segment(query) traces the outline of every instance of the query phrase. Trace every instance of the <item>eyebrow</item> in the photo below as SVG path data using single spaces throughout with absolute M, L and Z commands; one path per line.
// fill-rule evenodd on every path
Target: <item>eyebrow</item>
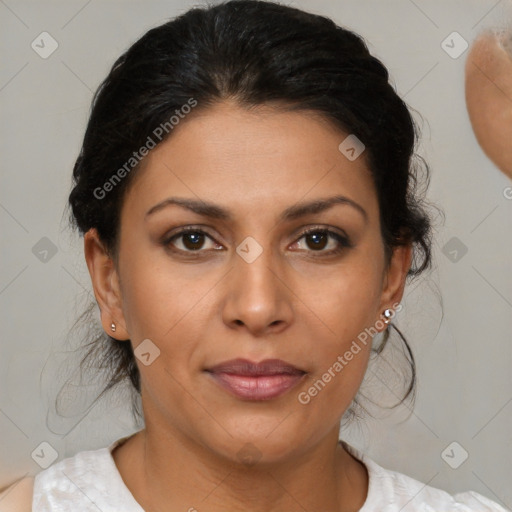
M 280 214 L 280 221 L 290 221 L 309 214 L 319 213 L 325 211 L 338 204 L 349 205 L 359 212 L 367 222 L 368 218 L 367 213 L 362 206 L 353 200 L 344 196 L 338 195 L 330 197 L 318 199 L 308 202 L 300 203 L 287 208 Z M 176 205 L 189 210 L 199 215 L 215 219 L 223 220 L 227 221 L 232 220 L 233 217 L 230 211 L 218 205 L 204 201 L 186 198 L 170 197 L 151 207 L 145 214 L 146 219 L 154 213 L 170 205 Z

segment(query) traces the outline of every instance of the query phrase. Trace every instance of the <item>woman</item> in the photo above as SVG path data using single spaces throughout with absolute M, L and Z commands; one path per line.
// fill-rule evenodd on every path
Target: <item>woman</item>
M 134 511 L 387 511 L 504 511 L 500 505 L 473 491 L 453 495 L 382 467 L 338 437 L 341 421 L 352 410 L 372 352 L 384 349 L 408 279 L 430 267 L 430 220 L 416 191 L 415 126 L 408 109 L 389 83 L 387 71 L 358 36 L 325 18 L 273 3 L 239 0 L 191 11 L 147 33 L 119 58 L 96 95 L 81 152 L 74 167 L 74 186 L 69 199 L 75 224 L 84 236 L 84 251 L 110 354 L 104 365 L 115 365 L 111 385 L 126 376 L 141 395 L 145 428 L 100 450 L 86 451 L 57 463 L 35 476 L 33 510 L 38 512 L 71 510 Z M 403 399 L 414 393 L 414 360 L 410 357 L 412 374 Z

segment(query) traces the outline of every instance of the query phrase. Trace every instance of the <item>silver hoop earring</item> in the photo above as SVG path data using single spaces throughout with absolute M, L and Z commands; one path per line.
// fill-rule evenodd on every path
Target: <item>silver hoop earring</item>
M 391 319 L 393 315 L 392 314 L 392 310 L 388 309 L 386 309 L 383 314 L 386 318 L 384 321 L 384 322 L 386 325 L 390 323 L 390 319 Z
M 111 331 L 114 332 L 116 331 L 116 326 L 114 322 L 112 322 L 111 327 Z

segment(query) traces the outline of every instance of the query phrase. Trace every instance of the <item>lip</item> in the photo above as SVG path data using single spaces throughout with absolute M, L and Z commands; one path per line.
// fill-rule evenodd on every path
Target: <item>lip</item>
M 236 397 L 249 400 L 269 400 L 283 395 L 302 380 L 306 372 L 282 360 L 276 359 L 267 359 L 258 363 L 243 359 L 234 359 L 216 365 L 205 370 L 213 379 L 216 383 Z

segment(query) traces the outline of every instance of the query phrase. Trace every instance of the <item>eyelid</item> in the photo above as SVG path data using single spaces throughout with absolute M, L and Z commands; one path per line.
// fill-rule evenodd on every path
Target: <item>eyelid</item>
M 293 235 L 294 239 L 291 243 L 296 243 L 310 233 L 324 232 L 329 236 L 333 237 L 337 241 L 339 245 L 337 249 L 326 251 L 321 250 L 317 251 L 311 250 L 305 252 L 308 252 L 328 255 L 336 252 L 340 252 L 346 249 L 354 247 L 354 245 L 349 237 L 344 230 L 332 226 L 318 225 L 314 225 L 305 229 L 301 228 Z M 165 246 L 169 246 L 174 239 L 191 232 L 203 234 L 213 242 L 218 245 L 223 245 L 202 226 L 198 225 L 188 225 L 171 230 L 169 234 L 164 235 L 161 243 Z M 196 251 L 186 251 L 174 248 L 174 250 L 180 253 L 189 254 L 193 255 L 211 251 L 213 249 L 207 250 L 200 249 Z
M 301 231 L 299 232 L 300 236 L 296 237 L 294 244 L 297 243 L 310 233 L 315 233 L 322 232 L 337 242 L 337 246 L 335 249 L 327 250 L 306 250 L 305 252 L 313 255 L 313 257 L 322 257 L 337 256 L 349 249 L 356 247 L 344 230 L 338 230 L 340 229 L 329 226 L 314 226 Z
M 180 237 L 189 233 L 197 233 L 204 234 L 208 238 L 214 243 L 218 245 L 224 245 L 217 241 L 216 238 L 207 231 L 204 226 L 196 225 L 188 225 L 186 226 L 179 227 L 165 234 L 162 238 L 162 244 L 166 246 L 170 245 L 172 240 Z M 184 251 L 177 249 L 180 252 L 185 252 L 194 253 L 205 252 L 204 250 L 192 251 Z
M 350 238 L 344 230 L 331 226 L 319 225 L 315 225 L 305 229 L 300 229 L 298 234 L 301 237 L 308 234 L 312 232 L 324 231 L 330 234 L 335 234 L 343 237 L 346 241 L 350 243 Z

